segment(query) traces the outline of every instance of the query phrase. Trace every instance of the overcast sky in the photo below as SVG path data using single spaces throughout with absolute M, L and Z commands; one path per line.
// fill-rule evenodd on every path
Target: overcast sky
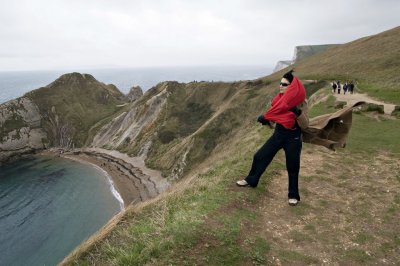
M 0 70 L 35 70 L 89 68 L 160 66 L 235 65 L 264 65 L 273 67 L 277 61 L 292 59 L 294 47 L 298 45 L 344 43 L 399 26 L 400 0 L 282 0 L 278 1 L 258 0 L 83 0 L 0 0 Z

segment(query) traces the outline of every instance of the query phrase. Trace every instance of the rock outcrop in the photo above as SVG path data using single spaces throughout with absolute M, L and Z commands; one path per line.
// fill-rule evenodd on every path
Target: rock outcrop
M 66 149 L 83 146 L 88 138 L 90 129 L 101 120 L 119 111 L 125 102 L 125 96 L 113 84 L 107 85 L 97 81 L 94 77 L 88 74 L 72 73 L 63 75 L 53 82 L 46 86 L 32 91 L 19 98 L 0 105 L 0 162 L 20 154 L 34 152 L 39 149 L 54 147 Z
M 325 51 L 326 49 L 334 47 L 340 45 L 338 44 L 328 44 L 324 45 L 310 45 L 296 46 L 294 49 L 293 59 L 291 60 L 278 61 L 273 71 L 274 72 L 276 72 L 289 66 L 299 61 L 319 53 Z
M 149 126 L 157 117 L 162 109 L 162 108 L 166 101 L 168 94 L 167 90 L 168 86 L 166 82 L 161 88 L 161 92 L 151 97 L 146 101 L 139 105 L 135 105 L 128 111 L 121 114 L 113 119 L 112 121 L 101 128 L 94 138 L 91 146 L 96 147 L 106 147 L 110 149 L 115 149 L 125 141 L 129 142 L 134 140 L 140 133 L 142 129 Z
M 296 46 L 294 49 L 293 59 L 292 60 L 294 63 L 309 57 L 315 55 L 328 49 L 340 45 L 338 44 L 327 44 L 323 45 L 308 45 Z
M 293 63 L 293 61 L 291 60 L 285 60 L 283 61 L 278 61 L 273 71 L 274 72 L 276 72 L 287 67 Z
M 127 97 L 128 101 L 130 102 L 134 102 L 138 100 L 139 98 L 143 96 L 143 92 L 140 86 L 136 86 L 132 87 L 126 97 Z
M 10 101 L 0 105 L 0 162 L 5 161 L 21 154 L 34 152 L 34 151 L 45 148 L 47 140 L 47 136 L 45 132 L 41 127 L 41 120 L 42 118 L 39 112 L 39 108 L 29 99 L 24 97 Z

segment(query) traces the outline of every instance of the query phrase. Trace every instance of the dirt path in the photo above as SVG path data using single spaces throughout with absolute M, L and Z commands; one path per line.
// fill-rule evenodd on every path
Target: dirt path
M 348 94 L 334 94 L 337 100 L 347 102 L 347 104 L 354 102 L 360 101 L 364 101 L 368 103 L 372 103 L 385 106 L 384 107 L 384 112 L 389 115 L 392 113 L 395 108 L 395 104 L 391 104 L 385 103 L 381 101 L 373 99 L 367 95 L 366 94 L 362 94 L 356 93 L 352 94 L 346 93 Z
M 397 174 L 400 170 L 400 163 L 396 160 L 381 154 L 372 162 L 366 165 L 362 158 L 351 158 L 344 160 L 340 154 L 321 149 L 311 151 L 306 149 L 302 156 L 302 165 L 300 174 L 299 185 L 302 199 L 297 207 L 289 207 L 287 201 L 287 172 L 282 172 L 280 176 L 275 176 L 268 185 L 266 195 L 258 206 L 263 215 L 263 228 L 261 233 L 266 239 L 271 239 L 271 265 L 289 265 L 296 261 L 298 265 L 317 264 L 337 265 L 346 262 L 350 265 L 367 263 L 386 265 L 395 264 L 400 261 L 400 248 L 397 244 L 399 236 L 394 236 L 389 232 L 398 232 L 400 228 L 398 222 L 400 215 L 397 211 L 400 194 L 400 185 Z

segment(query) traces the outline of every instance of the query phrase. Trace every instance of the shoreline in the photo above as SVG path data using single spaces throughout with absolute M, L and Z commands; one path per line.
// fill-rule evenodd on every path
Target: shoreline
M 76 161 L 81 163 L 85 163 L 102 171 L 109 180 L 111 192 L 120 203 L 122 202 L 122 210 L 127 208 L 131 204 L 142 202 L 155 197 L 166 190 L 169 186 L 168 181 L 157 171 L 145 167 L 144 161 L 137 157 L 132 157 L 118 152 L 95 148 L 90 149 L 77 149 L 66 152 L 58 149 L 54 149 L 41 151 L 38 155 L 47 155 L 56 156 Z M 115 192 L 112 191 L 114 187 Z
M 88 165 L 92 167 L 101 172 L 106 177 L 108 182 L 110 186 L 110 189 L 114 197 L 115 198 L 116 198 L 120 205 L 120 211 L 126 210 L 125 209 L 125 202 L 118 191 L 115 187 L 113 180 L 115 177 L 114 178 L 106 171 L 102 168 L 95 164 L 91 162 L 89 162 L 85 160 L 79 160 L 69 155 L 61 156 L 63 158 L 64 158 L 75 161 L 82 164 Z

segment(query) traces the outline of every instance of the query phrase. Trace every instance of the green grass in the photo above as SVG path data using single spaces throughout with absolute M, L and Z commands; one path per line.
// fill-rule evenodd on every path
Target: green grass
M 336 111 L 334 108 L 334 104 L 336 100 L 334 96 L 333 95 L 329 95 L 327 100 L 325 102 L 321 102 L 313 106 L 309 111 L 309 117 L 311 118 L 319 116 L 324 114 L 331 113 Z
M 306 82 L 305 81 L 304 86 L 306 90 L 306 97 L 308 98 L 316 92 L 327 85 L 328 82 L 327 82 L 323 80 L 320 80 L 316 82 L 312 82 L 310 83 Z
M 360 89 L 359 93 L 360 92 L 365 93 L 372 97 L 383 101 L 388 103 L 392 103 L 398 105 L 400 105 L 400 88 L 397 84 L 397 86 L 389 84 L 387 85 L 380 83 L 374 83 L 365 81 L 360 83 L 358 86 Z
M 354 240 L 356 243 L 363 245 L 362 244 L 372 243 L 374 241 L 375 237 L 368 233 L 363 232 L 360 232 L 360 234 L 359 232 Z
M 259 236 L 257 236 L 253 239 L 249 239 L 247 240 L 247 244 L 249 244 L 249 248 L 250 250 L 246 255 L 252 260 L 253 264 L 258 265 L 265 265 L 265 264 L 267 260 L 267 255 L 268 253 L 271 249 L 270 244 L 263 238 Z
M 376 152 L 389 152 L 396 156 L 400 156 L 400 140 L 399 136 L 400 128 L 400 120 L 383 120 L 378 122 L 374 119 L 361 114 L 353 114 L 353 122 L 347 143 L 346 151 L 353 153 L 363 153 L 372 155 Z

